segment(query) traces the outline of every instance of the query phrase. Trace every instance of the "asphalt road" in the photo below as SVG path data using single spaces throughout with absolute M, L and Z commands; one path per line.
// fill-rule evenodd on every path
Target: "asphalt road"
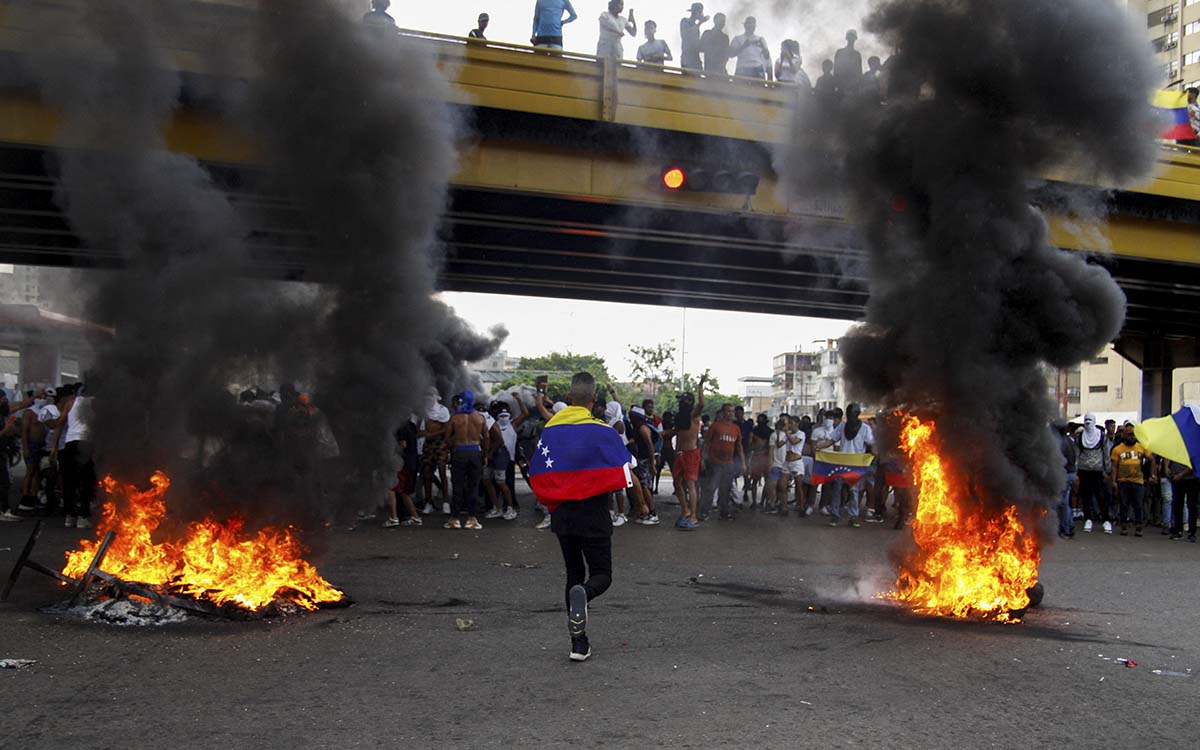
M 27 670 L 0 670 L 0 748 L 711 747 L 768 748 L 1193 748 L 1200 732 L 1200 545 L 1168 541 L 1155 530 L 1143 539 L 1088 534 L 1047 549 L 1042 572 L 1047 601 L 1021 625 L 957 622 L 911 615 L 870 597 L 889 580 L 888 551 L 904 535 L 888 526 L 831 529 L 813 520 L 746 515 L 688 534 L 663 526 L 618 528 L 615 540 L 615 584 L 591 609 L 592 661 L 569 663 L 558 544 L 527 510 L 511 525 L 494 520 L 480 533 L 364 527 L 328 531 L 316 560 L 325 575 L 356 598 L 355 607 L 265 622 L 193 622 L 155 628 L 125 628 L 81 622 L 39 611 L 64 596 L 52 581 L 27 572 L 0 613 L 0 658 L 37 659 Z M 56 564 L 78 533 L 51 527 L 44 532 L 34 559 Z M 0 523 L 0 576 L 5 576 L 31 527 Z M 472 619 L 476 629 L 460 633 L 455 620 Z

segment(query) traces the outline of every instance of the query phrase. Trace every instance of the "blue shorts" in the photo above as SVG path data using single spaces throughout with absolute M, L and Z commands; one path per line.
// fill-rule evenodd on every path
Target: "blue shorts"
M 783 467 L 773 466 L 768 473 L 767 478 L 769 482 L 777 482 L 783 477 Z

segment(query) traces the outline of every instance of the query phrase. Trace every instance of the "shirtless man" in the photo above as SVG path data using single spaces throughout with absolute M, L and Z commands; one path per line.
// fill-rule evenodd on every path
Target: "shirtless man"
M 418 431 L 418 438 L 424 441 L 421 454 L 420 471 L 423 480 L 424 496 L 426 503 L 424 514 L 432 513 L 433 483 L 435 472 L 439 477 L 443 508 L 443 512 L 448 514 L 450 510 L 447 495 L 446 465 L 448 454 L 445 437 L 450 417 L 449 411 L 440 401 L 440 397 L 436 389 L 431 387 L 426 398 L 426 413 Z
M 490 463 L 490 437 L 485 417 L 474 409 L 474 393 L 466 390 L 462 395 L 462 402 L 456 413 L 450 417 L 446 437 L 451 450 L 452 510 L 451 518 L 445 523 L 444 528 L 478 530 L 483 528 L 475 516 L 483 467 Z M 466 523 L 461 525 L 458 516 L 466 514 Z
M 681 510 L 676 527 L 685 530 L 691 530 L 699 527 L 698 508 L 699 492 L 697 484 L 699 478 L 700 464 L 699 436 L 700 430 L 700 420 L 704 405 L 704 390 L 707 378 L 707 373 L 700 378 L 698 403 L 693 404 L 691 394 L 683 394 L 679 400 L 679 406 L 675 421 L 676 457 L 672 470 Z

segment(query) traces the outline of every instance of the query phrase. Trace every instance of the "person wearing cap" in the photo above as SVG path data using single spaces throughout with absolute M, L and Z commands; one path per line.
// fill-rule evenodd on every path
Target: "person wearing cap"
M 489 15 L 485 12 L 479 14 L 477 21 L 477 27 L 468 33 L 468 38 L 473 39 L 486 41 L 485 32 L 488 26 L 490 19 Z
M 688 70 L 694 70 L 698 71 L 702 69 L 700 34 L 700 26 L 708 21 L 709 17 L 704 14 L 704 7 L 702 3 L 697 2 L 692 4 L 688 15 L 680 20 L 681 50 L 681 68 Z
M 460 404 L 448 423 L 447 440 L 451 448 L 452 516 L 443 526 L 447 529 L 483 530 L 475 515 L 484 466 L 490 464 L 490 437 L 484 415 L 475 410 L 474 392 L 467 390 L 460 395 Z M 465 522 L 460 522 L 459 516 L 465 516 Z
M 533 21 L 533 29 L 530 41 L 535 47 L 561 50 L 563 46 L 563 36 L 562 25 L 575 21 L 578 16 L 571 4 L 570 0 L 536 0 Z M 565 12 L 567 17 L 563 18 Z

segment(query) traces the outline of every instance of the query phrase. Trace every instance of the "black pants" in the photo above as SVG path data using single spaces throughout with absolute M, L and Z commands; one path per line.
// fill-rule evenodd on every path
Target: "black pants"
M 1185 500 L 1187 505 L 1188 513 L 1188 536 L 1195 536 L 1197 529 L 1197 513 L 1200 496 L 1200 479 L 1192 478 L 1172 483 L 1172 506 L 1173 526 L 1171 530 L 1174 534 L 1183 534 L 1183 511 Z
M 612 548 L 610 536 L 589 537 L 574 535 L 559 535 L 558 538 L 562 552 L 566 569 L 566 599 L 569 607 L 569 592 L 574 585 L 582 585 L 585 589 L 589 601 L 603 594 L 612 583 Z
M 456 450 L 451 455 L 451 478 L 452 486 L 451 507 L 452 515 L 476 515 L 482 472 L 482 451 Z
M 89 517 L 91 513 L 91 506 L 95 498 L 97 479 L 92 454 L 92 447 L 90 441 L 74 441 L 66 444 L 59 454 L 59 463 L 63 478 L 64 506 L 67 515 Z
M 1103 471 L 1081 470 L 1078 472 L 1080 500 L 1085 518 L 1094 522 L 1112 521 L 1114 515 L 1110 513 L 1109 498 Z
M 1134 482 L 1120 482 L 1118 486 L 1120 501 L 1120 508 L 1121 524 L 1127 524 L 1132 519 L 1138 527 L 1142 526 L 1144 521 L 1142 504 L 1145 496 L 1145 485 Z

